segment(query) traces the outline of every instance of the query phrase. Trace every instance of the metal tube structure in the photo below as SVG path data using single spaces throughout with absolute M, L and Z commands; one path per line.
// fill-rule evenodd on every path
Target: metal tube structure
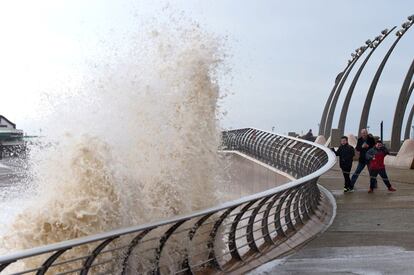
M 397 31 L 396 36 L 397 34 L 397 38 L 391 46 L 386 54 L 378 68 L 369 88 L 364 104 L 362 111 L 359 125 L 358 132 L 362 129 L 366 128 L 367 126 L 369 115 L 370 110 L 374 94 L 379 80 L 385 66 L 390 56 L 398 43 L 407 31 L 411 26 L 411 23 L 408 27 L 404 27 L 405 23 L 404 22 L 403 27 L 405 29 Z
M 414 58 L 407 73 L 401 89 L 397 103 L 394 116 L 391 137 L 391 143 L 390 150 L 397 153 L 400 148 L 401 144 L 401 135 L 402 127 L 404 116 L 409 99 L 411 95 L 412 89 L 410 89 L 410 84 L 412 80 L 414 73 Z
M 405 131 L 404 139 L 410 139 L 410 134 L 413 121 L 414 113 L 414 103 L 411 109 L 411 110 L 407 119 Z M 413 90 L 414 86 L 414 85 L 411 85 L 411 91 Z
M 338 124 L 338 128 L 340 131 L 341 136 L 344 134 L 347 115 L 349 108 L 350 102 L 355 88 L 361 74 L 365 66 L 372 55 L 385 38 L 397 27 L 395 26 L 389 31 L 385 30 L 381 33 L 385 36 L 380 37 L 382 38 L 376 39 L 370 43 L 371 50 L 359 68 L 349 88 L 342 107 Z M 375 44 L 373 43 L 378 42 Z
M 319 126 L 319 135 L 324 135 L 325 129 L 326 119 L 332 100 L 333 97 L 341 79 L 344 74 L 347 70 L 351 64 L 353 62 L 348 62 L 348 63 L 344 70 L 338 74 L 336 78 L 335 79 L 335 83 L 333 87 L 325 104 L 321 119 Z
M 341 80 L 339 85 L 335 93 L 331 103 L 330 106 L 327 117 L 324 131 L 324 135 L 325 137 L 329 137 L 331 131 L 334 113 L 335 113 L 336 105 L 343 87 L 346 80 L 352 70 L 354 66 L 357 62 L 359 58 L 364 52 L 366 48 L 365 48 L 359 53 L 358 53 L 352 62 L 350 66 Z

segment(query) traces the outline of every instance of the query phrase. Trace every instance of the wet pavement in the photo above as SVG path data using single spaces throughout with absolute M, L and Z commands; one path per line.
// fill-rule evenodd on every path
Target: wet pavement
M 4 188 L 17 183 L 21 180 L 22 177 L 26 177 L 26 173 L 28 169 L 27 167 L 27 163 L 24 159 L 14 158 L 4 158 L 0 160 L 0 195 L 1 193 L 2 187 Z
M 343 178 L 337 166 L 321 178 L 319 182 L 333 193 L 337 202 L 337 215 L 331 227 L 318 238 L 314 240 L 298 252 L 287 258 L 271 262 L 256 270 L 251 274 L 414 274 L 414 170 L 388 169 L 389 178 L 397 191 L 392 193 L 388 191 L 380 178 L 378 182 L 378 188 L 374 194 L 368 194 L 369 180 L 366 171 L 359 179 L 356 185 L 357 190 L 353 193 L 343 193 Z
M 24 159 L 14 158 L 4 158 L 0 160 L 0 236 L 3 232 L 9 222 L 10 223 L 28 201 L 27 198 L 30 194 L 30 181 L 27 175 L 27 164 Z

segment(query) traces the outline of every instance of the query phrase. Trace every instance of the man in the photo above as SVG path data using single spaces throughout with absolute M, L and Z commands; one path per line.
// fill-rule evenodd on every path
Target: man
M 376 186 L 376 178 L 379 174 L 383 180 L 384 183 L 387 187 L 390 192 L 397 191 L 391 185 L 386 172 L 384 162 L 385 156 L 389 154 L 387 148 L 383 145 L 381 140 L 378 140 L 373 148 L 372 148 L 366 153 L 366 157 L 369 162 L 370 182 L 370 187 L 368 193 L 373 193 Z
M 352 190 L 360 174 L 368 163 L 368 159 L 367 161 L 366 156 L 367 151 L 374 147 L 375 143 L 375 139 L 371 136 L 369 136 L 367 129 L 362 129 L 360 133 L 360 137 L 358 139 L 357 144 L 355 149 L 359 152 L 359 159 L 357 167 L 352 177 L 351 182 L 351 184 Z M 374 181 L 376 187 L 376 178 Z
M 308 134 L 305 134 L 302 138 L 309 141 L 314 141 L 314 137 L 312 131 L 312 129 L 311 129 L 306 133 Z
M 338 149 L 338 150 L 333 149 L 332 147 L 333 152 L 338 156 L 339 156 L 340 163 L 340 167 L 342 170 L 345 181 L 344 188 L 344 192 L 353 192 L 353 188 L 351 185 L 350 172 L 352 167 L 353 159 L 353 158 L 355 154 L 354 148 L 348 144 L 348 138 L 347 136 L 343 136 L 342 138 L 341 136 L 341 144 Z

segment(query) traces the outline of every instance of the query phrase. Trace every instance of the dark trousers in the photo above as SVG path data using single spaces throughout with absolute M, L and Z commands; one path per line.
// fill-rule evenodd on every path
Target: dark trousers
M 352 186 L 350 177 L 350 173 L 352 166 L 347 166 L 349 167 L 341 167 L 343 175 L 345 181 L 344 186 L 344 188 L 351 189 L 352 189 Z
M 354 186 L 360 174 L 367 165 L 367 163 L 363 162 L 358 162 L 358 165 L 353 175 L 352 174 L 351 183 L 351 188 L 354 188 Z M 376 187 L 377 182 L 375 178 L 374 181 Z
M 383 180 L 384 184 L 389 188 L 391 187 L 390 180 L 389 182 L 388 177 L 385 168 L 384 169 L 374 170 L 371 169 L 370 172 L 370 178 L 371 176 L 370 183 L 370 188 L 372 189 L 376 188 L 376 178 L 379 174 Z

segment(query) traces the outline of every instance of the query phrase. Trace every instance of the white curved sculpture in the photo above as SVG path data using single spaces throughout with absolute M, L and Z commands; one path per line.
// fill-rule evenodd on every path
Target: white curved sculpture
M 412 139 L 409 139 L 405 140 L 398 153 L 396 156 L 387 156 L 385 159 L 385 165 L 401 168 L 410 169 L 414 169 L 414 140 Z
M 320 145 L 324 145 L 326 144 L 326 140 L 324 136 L 322 135 L 320 135 L 316 138 L 315 143 L 316 143 Z
M 353 147 L 355 148 L 357 144 L 357 139 L 353 134 L 349 134 L 348 136 L 347 134 L 348 139 L 348 143 Z

